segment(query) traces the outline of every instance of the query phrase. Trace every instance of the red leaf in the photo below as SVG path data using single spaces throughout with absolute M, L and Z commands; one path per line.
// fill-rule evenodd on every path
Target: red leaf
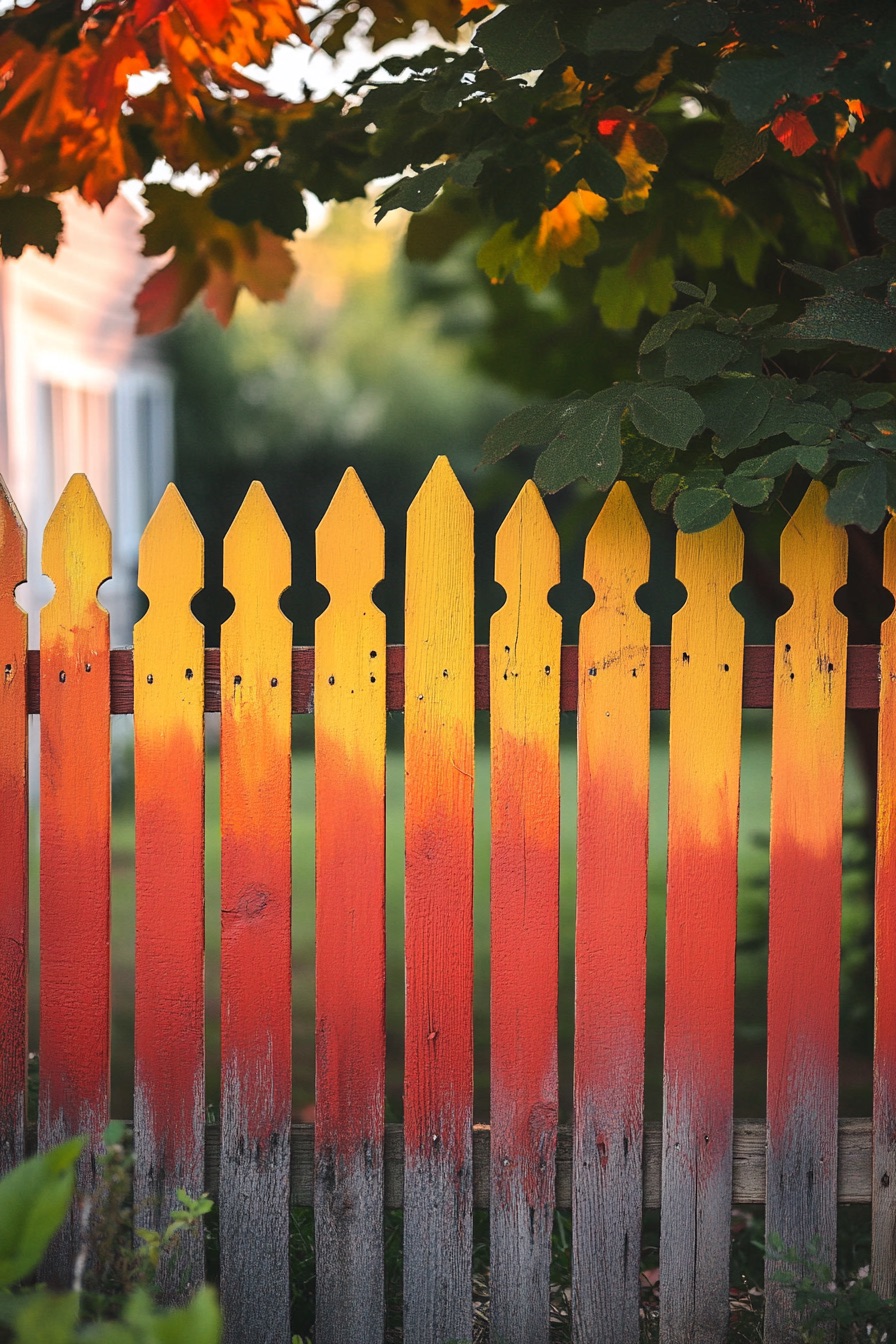
M 804 112 L 786 111 L 777 117 L 771 124 L 771 131 L 783 148 L 796 157 L 805 153 L 817 143 L 817 137 Z
M 863 151 L 856 160 L 857 165 L 868 177 L 874 186 L 880 189 L 888 188 L 896 175 L 896 130 L 885 128 L 877 136 Z
M 208 268 L 205 262 L 195 258 L 185 259 L 175 254 L 171 261 L 150 276 L 134 300 L 134 306 L 138 314 L 137 333 L 143 335 L 155 335 L 167 330 L 176 324 L 185 309 L 202 287 L 208 277 Z

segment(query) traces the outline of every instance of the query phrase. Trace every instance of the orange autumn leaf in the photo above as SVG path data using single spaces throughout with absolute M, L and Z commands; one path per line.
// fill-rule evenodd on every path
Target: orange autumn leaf
M 881 131 L 857 158 L 856 162 L 861 171 L 866 174 L 874 186 L 883 189 L 888 188 L 896 176 L 896 130 L 888 127 Z
M 803 155 L 817 143 L 818 138 L 804 112 L 788 110 L 774 119 L 771 124 L 771 131 L 782 147 L 796 157 Z

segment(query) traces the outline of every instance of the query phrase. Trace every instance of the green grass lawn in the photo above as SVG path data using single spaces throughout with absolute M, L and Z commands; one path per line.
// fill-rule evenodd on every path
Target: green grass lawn
M 769 803 L 770 715 L 765 711 L 745 712 L 742 784 L 736 1062 L 737 1111 L 741 1116 L 764 1113 L 764 1047 Z M 297 1112 L 313 1102 L 313 762 L 308 721 L 297 720 L 293 773 L 294 969 L 294 1099 Z M 844 994 L 841 1111 L 845 1114 L 870 1114 L 870 1021 L 872 995 L 867 956 L 870 925 L 869 872 L 856 864 L 856 840 L 848 835 L 844 909 Z M 113 829 L 113 1113 L 126 1119 L 132 1109 L 134 883 L 133 798 L 125 767 L 116 777 Z M 387 946 L 388 1102 L 390 1118 L 401 1118 L 403 995 L 402 935 L 403 929 L 403 772 L 400 715 L 391 722 L 387 774 Z M 653 1118 L 659 1117 L 661 1093 L 664 904 L 668 714 L 657 713 L 651 759 L 651 821 L 648 968 L 647 1112 Z M 559 1027 L 561 1114 L 567 1120 L 571 1104 L 575 840 L 575 775 L 574 720 L 564 715 L 561 766 L 560 998 Z M 481 714 L 476 728 L 482 744 L 477 754 L 475 931 L 476 935 L 476 1114 L 488 1118 L 488 715 Z M 213 1108 L 217 1101 L 219 990 L 219 882 L 220 872 L 218 758 L 210 751 L 207 793 L 207 910 L 208 1096 Z M 845 811 L 848 821 L 862 816 L 862 782 L 852 767 L 848 768 Z M 35 818 L 32 941 L 32 998 L 36 1028 L 37 972 L 36 847 L 38 830 Z

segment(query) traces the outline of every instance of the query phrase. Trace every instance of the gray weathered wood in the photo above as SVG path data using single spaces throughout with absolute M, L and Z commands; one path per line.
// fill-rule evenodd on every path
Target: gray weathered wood
M 362 1152 L 345 1157 L 319 1147 L 315 1162 L 316 1321 L 315 1337 L 319 1344 L 381 1344 L 384 1329 L 383 1244 L 382 1226 L 383 1190 L 382 1144 L 373 1134 L 358 1145 Z

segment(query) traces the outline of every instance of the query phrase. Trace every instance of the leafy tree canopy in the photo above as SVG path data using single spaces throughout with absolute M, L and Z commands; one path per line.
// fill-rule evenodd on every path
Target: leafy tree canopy
M 887 0 L 629 0 L 512 0 L 501 8 L 449 0 L 374 0 L 362 11 L 353 0 L 299 13 L 289 0 L 99 0 L 85 8 L 71 0 L 36 0 L 0 19 L 0 145 L 9 173 L 0 191 L 0 244 L 14 256 L 29 242 L 53 252 L 60 224 L 53 194 L 72 188 L 105 205 L 125 177 L 146 178 L 162 159 L 176 172 L 199 168 L 207 185 L 195 195 L 162 181 L 145 188 L 153 217 L 144 230 L 147 254 L 169 257 L 137 300 L 143 331 L 161 331 L 197 294 L 225 322 L 243 284 L 263 299 L 282 295 L 294 265 L 285 243 L 305 222 L 304 192 L 332 201 L 362 196 L 370 182 L 393 179 L 378 198 L 379 215 L 400 207 L 414 214 L 407 242 L 412 257 L 434 260 L 475 241 L 479 265 L 496 285 L 512 278 L 579 321 L 586 307 L 594 342 L 582 392 L 560 382 L 561 400 L 516 412 L 492 431 L 484 452 L 493 462 L 522 444 L 542 449 L 535 478 L 550 491 L 581 477 L 603 491 L 619 476 L 650 482 L 654 503 L 688 531 L 711 526 L 737 505 L 764 508 L 797 472 L 831 484 L 830 517 L 874 530 L 896 502 L 896 364 L 896 8 Z M 441 35 L 438 44 L 413 56 L 390 56 L 358 78 L 347 96 L 292 103 L 272 97 L 251 70 L 268 65 L 277 42 L 316 43 L 335 53 L 360 23 L 377 46 L 424 18 Z M 618 371 L 607 354 L 626 331 L 637 333 L 639 357 Z

